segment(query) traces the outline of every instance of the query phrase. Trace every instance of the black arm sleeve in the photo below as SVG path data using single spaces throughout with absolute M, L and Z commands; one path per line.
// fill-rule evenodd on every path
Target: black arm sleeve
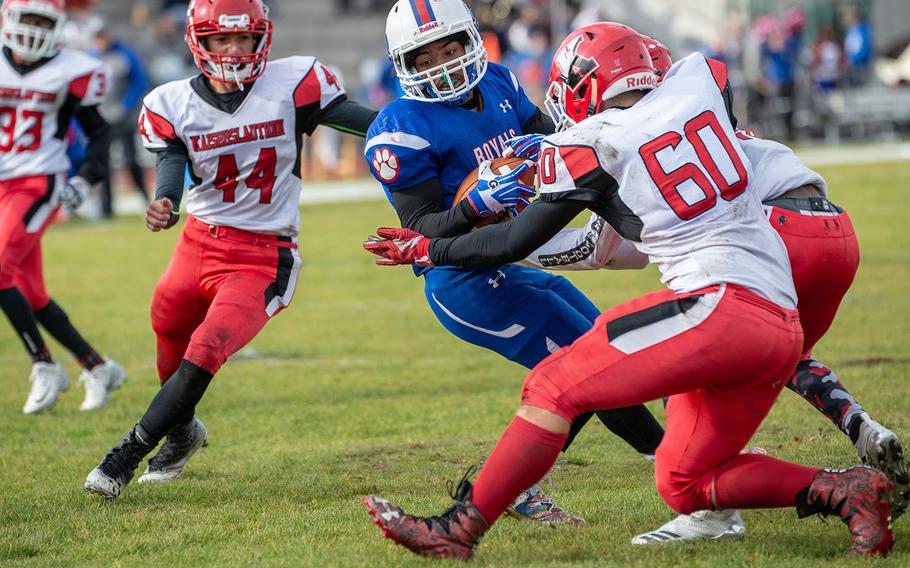
M 111 130 L 109 125 L 100 114 L 96 105 L 86 107 L 79 107 L 74 114 L 76 118 L 88 139 L 86 159 L 80 167 L 77 175 L 84 178 L 89 184 L 93 185 L 99 182 L 107 176 Z
M 168 198 L 174 206 L 174 211 L 179 211 L 180 204 L 183 192 L 186 166 L 188 162 L 188 152 L 181 141 L 169 141 L 166 148 L 156 152 L 156 188 L 155 199 Z
M 399 217 L 402 227 L 409 228 L 429 237 L 445 237 L 463 234 L 471 230 L 480 218 L 466 199 L 456 203 L 449 210 L 441 210 L 443 191 L 438 178 L 433 177 L 408 188 L 391 193 L 393 205 Z
M 430 259 L 437 265 L 474 266 L 487 266 L 514 262 L 522 260 L 554 236 L 586 208 L 587 203 L 571 199 L 561 199 L 553 202 L 535 201 L 514 219 L 506 223 L 487 226 L 468 234 L 450 238 L 439 238 L 431 240 L 429 248 Z
M 361 137 L 365 137 L 370 125 L 378 115 L 377 111 L 365 107 L 359 103 L 347 99 L 346 95 L 341 95 L 325 108 L 315 114 L 314 119 L 316 123 L 347 133 Z
M 526 134 L 542 134 L 547 135 L 555 132 L 555 125 L 552 119 L 538 108 L 532 118 L 522 125 L 522 132 Z
M 729 118 L 734 129 L 737 129 L 737 122 L 738 122 L 733 110 L 733 94 L 731 84 L 728 80 L 722 92 L 721 92 Z

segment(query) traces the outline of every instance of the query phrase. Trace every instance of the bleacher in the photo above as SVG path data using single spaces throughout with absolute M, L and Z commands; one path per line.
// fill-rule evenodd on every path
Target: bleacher
M 847 136 L 854 139 L 879 138 L 897 139 L 899 128 L 910 126 L 910 87 L 886 87 L 879 84 L 843 90 L 830 95 L 829 104 L 833 119 L 826 130 L 826 142 L 838 142 L 841 136 Z

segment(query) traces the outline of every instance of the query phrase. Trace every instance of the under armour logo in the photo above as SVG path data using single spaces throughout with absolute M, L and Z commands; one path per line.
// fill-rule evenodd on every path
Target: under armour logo
M 512 109 L 512 105 L 508 99 L 504 100 L 506 101 L 500 103 L 499 105 L 504 113 L 508 113 Z
M 488 283 L 494 288 L 498 288 L 500 280 L 504 279 L 506 276 L 501 270 L 497 270 L 498 275 L 494 278 L 489 278 Z
M 396 519 L 400 518 L 400 512 L 393 510 L 388 510 L 381 513 L 380 516 L 387 522 L 393 520 L 391 519 Z

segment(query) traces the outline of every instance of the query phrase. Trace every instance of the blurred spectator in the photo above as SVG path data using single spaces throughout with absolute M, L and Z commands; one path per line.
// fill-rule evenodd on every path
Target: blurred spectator
M 794 138 L 794 126 L 793 119 L 796 101 L 796 88 L 795 76 L 801 42 L 801 37 L 793 34 L 794 30 L 783 24 L 779 24 L 768 35 L 766 41 L 762 47 L 762 64 L 765 78 L 775 99 L 771 102 L 777 107 L 776 111 L 783 119 L 788 139 Z
M 812 49 L 811 74 L 813 84 L 823 92 L 829 92 L 837 88 L 841 80 L 843 65 L 843 53 L 833 28 L 829 25 L 825 25 L 821 29 Z
M 857 7 L 852 6 L 844 12 L 844 28 L 846 29 L 844 47 L 848 79 L 851 84 L 858 85 L 866 82 L 873 55 L 873 51 L 870 26 L 863 19 Z
M 146 63 L 152 86 L 160 85 L 171 81 L 183 79 L 194 74 L 196 69 L 191 59 L 191 55 L 184 42 L 185 12 L 178 9 L 172 9 L 158 13 L 152 25 L 147 27 L 140 39 L 138 50 Z
M 111 124 L 112 134 L 112 145 L 118 145 L 123 155 L 124 163 L 129 170 L 135 187 L 147 202 L 148 197 L 146 192 L 143 171 L 137 160 L 135 139 L 136 123 L 142 99 L 150 89 L 148 76 L 139 58 L 132 48 L 121 39 L 114 37 L 103 21 L 99 21 L 93 37 L 94 53 L 104 62 L 110 84 L 108 96 L 99 109 L 103 117 Z M 102 215 L 109 218 L 112 214 L 112 194 L 115 189 L 113 173 L 109 170 L 107 177 L 102 183 Z

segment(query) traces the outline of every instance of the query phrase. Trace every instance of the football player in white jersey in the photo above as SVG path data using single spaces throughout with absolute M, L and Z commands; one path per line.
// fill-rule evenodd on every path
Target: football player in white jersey
M 811 356 L 814 345 L 830 327 L 840 302 L 853 280 L 859 261 L 857 240 L 848 214 L 827 200 L 827 184 L 820 174 L 806 167 L 788 146 L 756 137 L 748 131 L 737 130 L 738 144 L 752 164 L 755 174 L 748 190 L 757 193 L 774 228 L 783 240 L 789 255 L 804 335 L 803 355 L 786 387 L 799 394 L 849 436 L 862 462 L 881 469 L 896 486 L 892 496 L 892 515 L 895 520 L 905 512 L 910 495 L 910 484 L 899 438 L 871 417 L 842 384 L 835 373 Z M 593 213 L 585 228 L 564 230 L 521 262 L 526 265 L 559 270 L 580 270 L 642 268 L 648 264 L 648 258 L 620 236 L 597 213 Z M 745 529 L 738 514 L 730 511 L 703 511 L 689 516 L 681 515 L 655 530 L 632 538 L 634 544 L 648 544 L 742 535 Z M 672 63 L 669 50 L 654 39 L 645 36 L 658 78 L 668 72 Z M 729 85 L 723 93 L 729 96 Z M 724 69 L 715 65 L 719 73 Z
M 61 33 L 65 20 L 63 0 L 4 0 L 2 7 L 0 74 L 0 305 L 32 358 L 31 389 L 22 411 L 28 414 L 50 409 L 70 383 L 64 368 L 54 361 L 38 328 L 38 323 L 73 354 L 83 368 L 80 380 L 87 390 L 82 410 L 98 409 L 109 401 L 110 391 L 122 385 L 126 374 L 116 363 L 101 356 L 77 331 L 62 308 L 47 294 L 44 281 L 40 240 L 61 204 L 74 208 L 82 202 L 90 186 L 100 180 L 106 167 L 110 130 L 96 108 L 105 95 L 106 81 L 100 62 L 84 53 L 61 47 Z M 70 163 L 66 154 L 65 134 L 70 121 L 74 116 L 88 135 L 88 158 L 74 177 L 65 180 Z
M 677 62 L 659 89 L 645 42 L 637 32 L 619 24 L 598 22 L 569 34 L 554 57 L 548 101 L 566 129 L 544 139 L 538 162 L 541 197 L 512 221 L 456 237 L 428 239 L 408 229 L 380 229 L 388 241 L 368 241 L 364 246 L 387 263 L 475 265 L 518 261 L 548 240 L 586 208 L 598 213 L 659 267 L 668 289 L 619 305 L 602 314 L 591 331 L 537 365 L 524 383 L 521 406 L 472 486 L 464 480 L 453 506 L 439 517 L 415 517 L 377 496 L 366 497 L 367 510 L 386 535 L 419 555 L 470 558 L 480 538 L 527 483 L 551 467 L 576 416 L 595 407 L 614 408 L 669 396 L 666 433 L 656 453 L 655 476 L 658 493 L 679 514 L 701 510 L 795 507 L 799 516 L 837 514 L 848 525 L 853 541 L 851 554 L 887 553 L 893 545 L 888 494 L 893 486 L 884 474 L 867 466 L 832 472 L 742 451 L 768 412 L 799 359 L 804 340 L 786 248 L 765 217 L 758 196 L 746 190 L 754 172 L 738 144 L 722 93 L 726 84 L 699 53 Z
M 186 41 L 202 74 L 193 78 L 161 85 L 145 98 L 138 129 L 145 146 L 157 155 L 157 192 L 147 209 L 146 223 L 151 232 L 170 228 L 176 223 L 187 163 L 193 180 L 186 199 L 187 219 L 172 260 L 155 289 L 151 307 L 152 326 L 157 336 L 157 372 L 162 386 L 140 421 L 86 478 L 85 490 L 114 500 L 131 479 L 138 464 L 166 437 L 160 451 L 152 458 L 139 482 L 165 482 L 176 478 L 194 452 L 206 442 L 207 430 L 194 416 L 196 406 L 213 377 L 227 358 L 248 343 L 271 317 L 290 304 L 301 262 L 296 248 L 299 225 L 300 155 L 302 138 L 321 124 L 363 136 L 376 113 L 350 101 L 330 70 L 312 57 L 291 57 L 268 62 L 273 27 L 262 0 L 200 0 L 189 3 Z

